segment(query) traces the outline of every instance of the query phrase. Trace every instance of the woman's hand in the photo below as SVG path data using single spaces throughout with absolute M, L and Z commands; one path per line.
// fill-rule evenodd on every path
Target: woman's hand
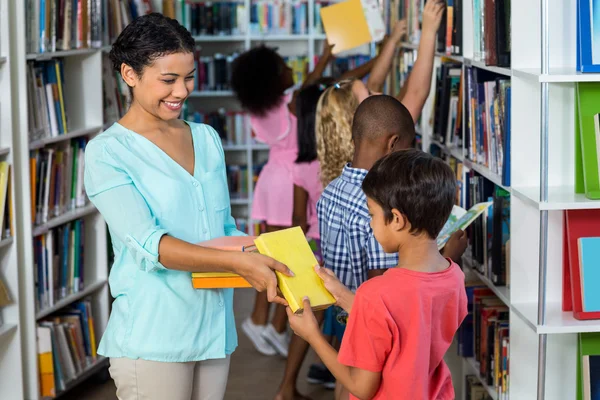
M 294 276 L 293 272 L 285 265 L 269 257 L 256 253 L 235 253 L 239 258 L 237 261 L 236 272 L 247 280 L 258 292 L 262 292 L 266 290 L 268 301 L 280 304 L 287 306 L 288 304 L 286 300 L 278 294 L 277 287 L 277 277 L 273 271 L 278 271 L 291 277 Z

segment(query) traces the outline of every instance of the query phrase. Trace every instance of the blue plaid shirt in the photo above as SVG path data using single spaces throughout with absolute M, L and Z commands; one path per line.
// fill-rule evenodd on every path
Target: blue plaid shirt
M 317 204 L 317 211 L 321 240 L 321 249 L 324 261 L 326 267 L 333 270 L 342 283 L 354 292 L 367 279 L 367 270 L 387 269 L 397 266 L 398 260 L 397 253 L 387 255 L 375 238 L 371 227 L 366 197 L 361 187 L 363 181 L 368 171 L 351 167 L 348 163 L 344 168 L 341 176 L 332 181 L 324 190 Z

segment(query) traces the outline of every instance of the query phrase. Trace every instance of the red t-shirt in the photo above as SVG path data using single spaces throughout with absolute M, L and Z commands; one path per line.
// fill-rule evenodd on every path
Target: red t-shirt
M 383 374 L 381 384 L 373 399 L 442 400 L 451 400 L 455 398 L 450 372 L 443 359 L 458 328 L 467 314 L 467 300 L 464 283 L 464 275 L 459 266 L 452 262 L 450 267 L 438 273 L 427 273 L 398 268 L 389 269 L 384 275 L 367 281 L 357 290 L 338 358 L 341 364 Z

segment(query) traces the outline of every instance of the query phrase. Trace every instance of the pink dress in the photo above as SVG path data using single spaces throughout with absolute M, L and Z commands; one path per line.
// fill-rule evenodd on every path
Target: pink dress
M 301 163 L 295 164 L 294 174 L 294 184 L 306 190 L 308 194 L 307 211 L 307 218 L 308 230 L 306 236 L 311 239 L 320 239 L 318 219 L 316 209 L 316 204 L 320 197 L 323 190 L 322 184 L 320 178 L 320 163 L 316 160 L 309 163 Z
M 288 110 L 288 105 L 292 98 L 293 92 L 284 95 L 281 104 L 262 117 L 251 115 L 250 120 L 251 127 L 258 140 L 270 146 L 269 158 L 259 176 L 254 192 L 251 218 L 254 220 L 265 221 L 267 225 L 288 227 L 292 226 L 293 204 L 293 177 L 295 162 L 297 155 L 297 118 Z

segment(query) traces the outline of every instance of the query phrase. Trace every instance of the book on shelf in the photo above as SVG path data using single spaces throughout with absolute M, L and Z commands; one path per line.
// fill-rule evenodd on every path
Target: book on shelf
M 304 1 L 295 2 L 289 1 L 278 2 L 266 1 L 252 1 L 250 8 L 250 32 L 253 34 L 264 34 L 285 35 L 308 34 L 308 3 Z
M 596 200 L 600 199 L 600 110 L 597 103 L 600 98 L 600 84 L 591 82 L 577 82 L 575 86 L 575 167 L 576 178 L 575 193 L 584 193 L 586 197 L 592 200 Z
M 600 5 L 597 1 L 577 0 L 576 34 L 577 42 L 576 67 L 578 72 L 589 73 L 596 73 L 600 72 L 600 21 L 597 16 L 600 11 Z
M 153 12 L 152 0 L 102 0 L 103 9 L 101 22 L 102 32 L 102 40 L 105 45 L 109 45 L 115 41 L 118 36 L 127 25 L 139 16 Z
M 506 146 L 507 139 L 510 135 L 510 99 L 509 101 L 511 83 L 509 79 L 497 75 L 491 72 L 472 67 L 465 67 L 465 75 L 466 85 L 464 110 L 466 123 L 465 129 L 464 146 L 467 150 L 467 158 L 487 168 L 494 174 L 501 176 L 503 185 L 510 186 L 510 175 L 505 175 L 506 167 L 510 161 L 510 147 Z
M 66 111 L 64 81 L 65 83 L 63 61 L 59 59 L 41 62 L 27 62 L 28 74 L 28 115 L 30 132 L 29 137 L 30 142 L 46 138 L 54 137 L 68 133 L 69 131 L 68 117 Z
M 108 55 L 103 54 L 102 59 L 102 64 L 103 78 L 102 82 L 103 88 L 103 107 L 104 113 L 103 115 L 105 123 L 117 121 L 123 116 L 124 116 L 131 102 L 131 96 L 130 89 L 121 77 L 120 73 L 114 71 L 113 67 Z
M 90 0 L 86 1 L 78 0 L 73 1 L 47 0 L 27 0 L 26 13 L 26 44 L 28 53 L 43 53 L 88 48 L 98 48 L 102 46 L 102 25 L 103 9 L 101 0 Z
M 193 36 L 220 36 L 243 35 L 247 32 L 247 10 L 243 1 L 227 2 L 200 2 L 180 1 L 178 0 L 173 8 L 174 14 L 168 15 L 179 21 Z
M 86 205 L 87 201 L 83 183 L 84 163 L 84 150 L 88 140 L 84 138 L 78 138 L 54 147 L 34 151 L 30 152 L 30 158 L 32 221 L 35 225 L 40 225 L 67 212 Z
M 354 69 L 360 66 L 369 62 L 371 58 L 369 55 L 358 54 L 346 57 L 336 57 L 331 64 L 331 76 L 337 78 L 344 74 L 346 72 Z M 319 60 L 315 60 L 315 66 L 317 61 Z
M 511 46 L 511 29 L 510 24 L 511 0 L 473 0 L 473 54 L 474 60 L 484 62 L 486 65 L 510 68 Z
M 195 52 L 196 66 L 196 76 L 194 89 L 198 91 L 223 91 L 231 89 L 230 80 L 233 62 L 237 56 L 237 53 L 226 55 L 219 52 L 213 56 L 201 56 L 201 50 L 198 46 Z
M 189 108 L 182 114 L 182 118 L 188 120 L 209 125 L 217 131 L 221 139 L 224 146 L 231 145 L 241 145 L 248 144 L 247 133 L 248 127 L 248 120 L 245 113 L 240 111 L 229 111 L 224 108 L 220 108 L 216 111 L 210 112 L 194 111 Z
M 322 23 L 327 37 L 328 43 L 334 46 L 332 50 L 333 54 L 338 54 L 347 50 L 353 49 L 367 43 L 382 41 L 386 30 L 377 0 L 345 0 L 345 1 L 333 4 L 320 9 Z
M 459 356 L 474 359 L 479 377 L 485 385 L 493 388 L 501 399 L 506 397 L 508 392 L 509 354 L 510 341 L 509 334 L 509 309 L 491 290 L 478 281 L 471 281 L 466 284 L 468 303 L 468 314 L 460 328 L 457 334 Z
M 84 288 L 85 276 L 84 272 L 85 260 L 85 219 L 79 219 L 50 230 L 43 234 L 33 238 L 36 297 L 36 309 L 40 311 L 53 306 L 62 299 L 72 294 L 80 292 Z
M 38 323 L 36 332 L 38 347 L 38 362 L 41 396 L 54 398 L 66 389 L 67 385 L 74 380 L 98 360 L 93 314 L 90 300 L 75 302 L 70 306 L 61 310 L 52 316 L 44 319 Z
M 322 21 L 321 16 L 321 9 L 330 5 L 334 3 L 330 1 L 314 1 L 314 11 L 313 32 L 316 34 L 323 34 L 324 30 Z
M 307 76 L 309 61 L 308 57 L 300 55 L 298 56 L 288 56 L 284 57 L 284 60 L 288 66 L 292 69 L 294 81 L 295 84 L 299 84 L 305 81 Z
M 462 106 L 461 108 L 463 74 L 462 73 L 462 65 L 450 63 L 442 63 L 436 70 L 436 80 L 434 104 L 434 108 L 433 137 L 448 147 L 462 147 Z

